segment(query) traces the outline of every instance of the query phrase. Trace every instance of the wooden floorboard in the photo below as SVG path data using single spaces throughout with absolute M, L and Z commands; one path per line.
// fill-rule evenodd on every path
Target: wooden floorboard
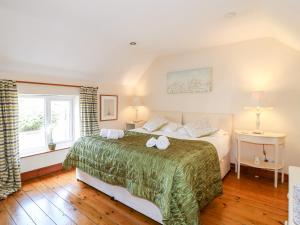
M 33 225 L 35 224 L 28 214 L 26 212 L 19 204 L 13 195 L 9 195 L 4 201 L 3 199 L 4 206 L 5 204 L 6 209 L 14 221 L 19 225 Z
M 48 215 L 48 216 L 55 224 L 60 225 L 74 225 L 76 221 L 73 221 L 50 201 L 46 198 L 43 194 L 33 187 L 25 184 L 23 187 L 23 190 L 30 199 L 46 214 Z
M 4 201 L 0 201 L 0 224 L 3 225 L 15 225 L 15 222 L 14 221 L 8 212 L 3 202 Z
M 57 224 L 67 225 L 71 224 L 88 225 L 157 225 L 158 223 L 143 215 L 120 203 L 110 199 L 110 197 L 83 183 L 79 182 L 75 179 L 75 171 L 69 171 L 59 172 L 39 178 L 24 182 L 21 191 L 9 196 L 7 199 L 0 201 L 0 224 L 6 225 Z M 201 211 L 200 219 L 203 225 L 268 225 L 283 224 L 287 217 L 287 210 L 288 206 L 287 195 L 288 188 L 287 184 L 280 184 L 276 190 L 273 186 L 273 181 L 268 179 L 255 178 L 252 176 L 243 175 L 240 180 L 237 180 L 234 172 L 230 172 L 223 181 L 224 193 L 213 201 Z
M 97 223 L 95 223 L 84 214 L 77 208 L 72 204 L 62 198 L 58 195 L 51 189 L 45 186 L 39 181 L 35 181 L 30 183 L 33 187 L 41 192 L 47 199 L 64 213 L 71 219 L 77 223 L 77 224 L 88 225 L 94 225 Z
M 20 205 L 32 219 L 35 224 L 48 225 L 55 225 L 54 221 L 50 219 L 49 215 L 48 215 L 33 201 L 29 198 L 23 190 L 21 190 L 13 195 L 16 199 L 17 201 Z

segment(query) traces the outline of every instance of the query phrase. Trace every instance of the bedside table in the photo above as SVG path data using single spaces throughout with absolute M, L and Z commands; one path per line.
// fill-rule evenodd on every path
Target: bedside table
M 132 122 L 126 122 L 125 129 L 128 130 L 135 129 L 139 127 L 142 127 L 143 123 L 143 121 L 136 122 L 130 121 Z
M 266 132 L 262 134 L 256 134 L 251 131 L 239 130 L 235 130 L 235 137 L 237 141 L 237 153 L 236 157 L 237 165 L 237 178 L 240 179 L 240 164 L 258 168 L 270 170 L 274 170 L 274 187 L 277 188 L 278 176 L 278 171 L 281 170 L 281 182 L 284 183 L 284 175 L 283 171 L 284 165 L 284 158 L 283 156 L 285 143 L 285 139 L 286 135 L 282 133 L 274 133 Z M 242 150 L 241 145 L 242 142 L 257 144 L 262 145 L 274 145 L 274 162 L 266 162 L 262 161 L 258 164 L 254 164 L 254 160 L 241 159 L 241 154 Z

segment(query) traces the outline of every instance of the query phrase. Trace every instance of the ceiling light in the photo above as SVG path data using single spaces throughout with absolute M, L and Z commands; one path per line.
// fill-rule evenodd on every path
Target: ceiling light
M 132 46 L 134 46 L 138 44 L 135 42 L 132 42 L 128 43 Z

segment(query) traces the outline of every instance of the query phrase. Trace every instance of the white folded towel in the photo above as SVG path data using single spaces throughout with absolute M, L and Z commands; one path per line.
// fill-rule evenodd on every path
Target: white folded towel
M 157 142 L 156 138 L 153 137 L 149 139 L 146 143 L 146 147 L 154 147 L 156 144 L 156 140 Z
M 118 130 L 118 134 L 119 138 L 123 138 L 124 136 L 125 135 L 123 130 Z
M 296 185 L 294 185 L 293 198 L 293 215 L 294 223 L 298 225 L 300 225 L 300 185 L 298 184 Z
M 107 139 L 118 139 L 119 137 L 118 131 L 117 133 L 115 130 L 109 130 L 107 134 Z
M 101 137 L 104 137 L 110 139 L 114 139 L 123 138 L 124 136 L 124 132 L 123 130 L 113 129 L 101 129 L 100 134 Z
M 108 133 L 109 129 L 101 129 L 100 132 L 100 136 L 106 138 Z
M 169 139 L 165 136 L 159 136 L 157 140 L 156 141 L 156 147 L 161 150 L 163 150 L 167 149 L 170 144 Z

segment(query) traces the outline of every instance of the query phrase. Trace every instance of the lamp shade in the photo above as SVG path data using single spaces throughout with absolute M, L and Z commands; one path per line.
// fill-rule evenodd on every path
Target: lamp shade
M 254 106 L 258 107 L 262 107 L 264 105 L 264 101 L 265 93 L 264 91 L 255 91 L 253 92 L 252 93 L 252 98 L 254 105 Z
M 265 93 L 264 91 L 255 91 L 251 93 L 251 100 L 248 105 L 249 106 L 243 107 L 246 109 L 254 109 L 259 110 L 257 109 L 264 110 L 271 110 L 274 108 L 269 106 L 268 106 L 266 102 Z
M 261 123 L 260 120 L 260 116 L 263 111 L 269 110 L 273 110 L 273 107 L 266 106 L 265 95 L 266 94 L 262 91 L 253 91 L 251 95 L 251 106 L 245 107 L 244 108 L 244 109 L 249 110 L 255 110 L 256 114 L 256 128 L 253 132 L 253 133 L 258 134 L 262 134 L 263 132 L 260 128 Z
M 142 106 L 143 105 L 142 100 L 140 96 L 133 96 L 132 101 L 132 106 L 137 107 L 138 106 Z

